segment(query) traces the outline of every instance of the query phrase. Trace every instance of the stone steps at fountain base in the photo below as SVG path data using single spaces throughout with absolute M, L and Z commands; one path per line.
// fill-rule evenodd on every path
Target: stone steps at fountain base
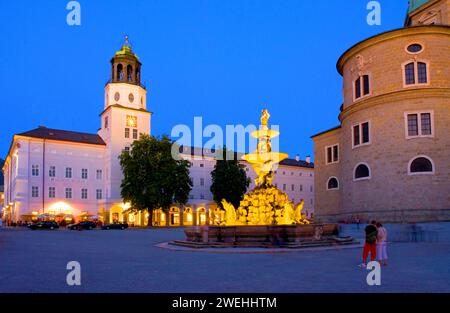
M 337 246 L 352 245 L 360 243 L 352 238 L 348 238 L 340 240 L 333 239 L 329 239 L 314 241 L 305 241 L 296 243 L 294 242 L 285 244 L 275 245 L 271 243 L 265 242 L 236 242 L 232 243 L 214 242 L 205 243 L 201 242 L 197 242 L 178 240 L 170 242 L 168 244 L 184 247 L 198 249 L 217 248 L 221 249 L 230 248 L 266 248 L 271 249 L 275 248 L 296 249 L 309 248 L 322 247 Z

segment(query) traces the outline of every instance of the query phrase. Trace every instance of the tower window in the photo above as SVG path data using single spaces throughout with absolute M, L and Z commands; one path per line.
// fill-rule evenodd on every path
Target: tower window
M 370 82 L 369 75 L 365 75 L 358 77 L 358 78 L 355 82 L 354 86 L 355 94 L 355 100 L 370 94 Z
M 122 81 L 123 79 L 123 66 L 122 64 L 118 64 L 117 67 L 117 76 L 116 76 L 118 81 Z
M 354 179 L 355 181 L 358 180 L 370 179 L 371 176 L 369 167 L 365 164 L 361 163 L 362 164 L 357 165 L 354 171 Z
M 418 44 L 412 44 L 408 46 L 407 49 L 408 52 L 414 54 L 421 52 L 423 49 L 422 45 Z
M 427 63 L 423 62 L 411 62 L 404 65 L 404 82 L 405 86 L 417 85 L 428 84 L 429 79 Z
M 127 68 L 127 80 L 128 82 L 132 82 L 133 80 L 133 69 L 131 65 L 128 65 Z
M 125 128 L 124 134 L 125 138 L 130 138 L 130 128 Z
M 109 118 L 110 117 L 106 116 L 104 122 L 104 127 L 106 130 L 109 126 Z
M 353 126 L 353 148 L 364 145 L 366 145 L 370 144 L 370 131 L 369 122 L 363 122 L 365 123 L 358 124 Z
M 406 113 L 405 115 L 407 131 L 407 138 L 422 137 L 433 137 L 433 128 L 432 124 L 433 124 L 432 112 L 414 112 L 412 113 Z
M 133 139 L 138 139 L 138 130 L 137 129 L 133 129 Z
M 410 175 L 419 174 L 433 174 L 434 172 L 434 167 L 432 162 L 431 159 L 425 156 L 420 156 L 410 161 L 409 170 L 408 168 L 409 172 Z

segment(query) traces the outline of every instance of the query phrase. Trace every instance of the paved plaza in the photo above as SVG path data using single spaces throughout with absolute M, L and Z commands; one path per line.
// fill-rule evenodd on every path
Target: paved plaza
M 391 226 L 394 242 L 389 245 L 390 265 L 382 270 L 382 286 L 370 288 L 365 281 L 368 271 L 357 268 L 361 253 L 360 248 L 307 251 L 296 251 L 288 253 L 221 253 L 172 251 L 155 247 L 160 243 L 183 238 L 183 229 L 131 229 L 123 231 L 70 231 L 66 230 L 50 231 L 33 231 L 22 228 L 0 228 L 0 293 L 7 292 L 187 292 L 199 293 L 212 292 L 222 293 L 235 292 L 294 292 L 298 293 L 315 292 L 450 292 L 450 224 L 435 224 L 427 226 L 431 235 L 419 242 L 408 242 L 407 236 L 401 239 L 399 228 Z M 66 283 L 66 266 L 69 261 L 78 261 L 81 265 L 81 286 L 69 287 Z M 344 226 L 344 233 L 359 234 L 354 226 Z

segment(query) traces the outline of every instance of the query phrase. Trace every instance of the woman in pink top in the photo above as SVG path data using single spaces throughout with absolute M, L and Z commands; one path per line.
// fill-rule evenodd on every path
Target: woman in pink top
M 386 229 L 387 228 L 384 228 L 382 224 L 378 222 L 376 225 L 378 229 L 377 240 L 377 256 L 378 260 L 381 265 L 387 266 L 388 259 L 387 252 L 387 237 L 388 233 Z

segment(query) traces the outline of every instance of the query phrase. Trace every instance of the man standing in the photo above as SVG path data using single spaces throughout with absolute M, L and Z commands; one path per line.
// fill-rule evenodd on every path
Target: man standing
M 366 226 L 365 231 L 365 244 L 363 250 L 363 260 L 362 264 L 358 265 L 362 268 L 366 268 L 366 262 L 369 254 L 370 252 L 371 257 L 371 261 L 375 261 L 376 259 L 376 250 L 377 248 L 376 243 L 378 232 L 376 225 L 376 221 L 372 221 L 371 224 Z

